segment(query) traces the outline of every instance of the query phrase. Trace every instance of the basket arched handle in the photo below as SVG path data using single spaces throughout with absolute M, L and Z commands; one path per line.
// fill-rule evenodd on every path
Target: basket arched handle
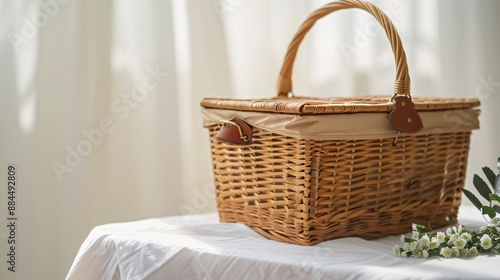
M 300 27 L 289 46 L 278 78 L 277 89 L 277 93 L 279 97 L 287 96 L 292 90 L 292 83 L 291 78 L 293 65 L 299 45 L 307 33 L 315 23 L 319 19 L 335 11 L 344 9 L 355 8 L 360 8 L 372 14 L 383 27 L 389 40 L 394 54 L 396 69 L 396 77 L 394 87 L 394 96 L 399 95 L 410 95 L 410 80 L 405 51 L 402 45 L 400 37 L 393 24 L 386 14 L 370 3 L 358 0 L 342 0 L 340 1 L 331 3 L 326 5 L 312 13 Z

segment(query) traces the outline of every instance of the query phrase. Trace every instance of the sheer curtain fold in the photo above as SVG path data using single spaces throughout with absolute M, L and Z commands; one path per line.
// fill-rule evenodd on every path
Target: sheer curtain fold
M 180 214 L 192 214 L 215 211 L 207 133 L 202 127 L 199 102 L 203 97 L 261 98 L 274 96 L 277 76 L 288 45 L 296 30 L 308 14 L 329 1 L 280 0 L 276 1 L 252 0 L 142 1 L 122 0 L 118 1 L 40 0 L 40 1 L 0 1 L 0 74 L 2 134 L 0 141 L 0 166 L 16 165 L 19 170 L 18 212 L 19 218 L 19 263 L 26 263 L 12 279 L 63 279 L 81 243 L 91 229 L 98 224 Z M 500 56 L 496 48 L 500 43 L 499 1 L 430 1 L 374 0 L 375 4 L 386 11 L 397 27 L 407 52 L 414 96 L 477 97 L 482 101 L 481 130 L 473 133 L 468 179 L 484 165 L 494 166 L 499 153 Z M 295 94 L 323 97 L 375 94 L 390 94 L 395 73 L 393 56 L 385 34 L 366 12 L 347 10 L 322 18 L 306 37 L 299 50 L 293 76 Z M 0 232 L 0 251 L 5 252 L 7 234 L 4 227 Z M 0 200 L 6 201 L 6 192 L 0 192 Z M 6 220 L 6 211 L 0 211 L 0 219 Z M 7 270 L 1 267 L 1 279 Z

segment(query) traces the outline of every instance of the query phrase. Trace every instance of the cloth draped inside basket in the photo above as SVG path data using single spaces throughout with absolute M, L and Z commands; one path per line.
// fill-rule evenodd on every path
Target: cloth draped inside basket
M 341 114 L 302 115 L 240 111 L 217 109 L 202 109 L 204 127 L 216 126 L 219 120 L 229 120 L 233 118 L 242 119 L 252 126 L 277 134 L 301 139 L 332 140 L 375 139 L 409 135 L 409 134 L 391 129 L 388 119 L 388 113 L 365 113 Z M 422 130 L 411 135 L 423 135 L 430 134 L 468 131 L 479 128 L 479 119 L 480 110 L 474 109 L 457 109 L 455 110 L 425 111 L 419 113 L 424 125 Z

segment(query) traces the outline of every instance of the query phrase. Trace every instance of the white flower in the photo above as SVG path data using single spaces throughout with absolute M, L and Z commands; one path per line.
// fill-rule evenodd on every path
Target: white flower
M 462 238 L 459 238 L 454 241 L 454 245 L 459 249 L 461 249 L 465 248 L 465 247 L 467 243 L 467 241 L 466 240 Z
M 423 250 L 422 253 L 423 258 L 428 258 L 429 256 L 428 251 L 427 250 Z
M 454 244 L 454 240 L 453 240 L 450 238 L 446 244 L 450 247 L 452 247 Z
M 468 249 L 468 256 L 469 256 L 473 257 L 478 255 L 478 251 L 476 247 L 471 247 L 473 248 Z
M 486 231 L 487 226 L 481 226 L 479 229 L 480 232 L 484 231 L 485 229 Z
M 480 240 L 481 242 L 481 247 L 485 249 L 486 250 L 490 249 L 492 246 L 492 242 L 491 237 L 487 234 L 486 234 L 482 236 Z
M 465 240 L 466 241 L 470 241 L 472 237 L 470 233 L 466 232 L 465 232 L 461 234 L 460 237 L 461 238 Z
M 443 232 L 436 232 L 432 231 L 431 234 L 420 232 L 427 227 L 416 224 L 412 225 L 413 229 L 411 238 L 404 235 L 399 236 L 404 245 L 395 245 L 393 249 L 395 255 L 403 257 L 428 258 L 439 253 L 439 255 L 445 258 L 459 257 L 461 258 L 474 257 L 478 255 L 480 250 L 482 252 L 492 251 L 496 253 L 500 252 L 500 216 L 494 219 L 490 225 L 481 227 L 479 231 L 468 231 L 464 226 L 452 227 L 448 228 Z
M 413 231 L 412 235 L 412 239 L 417 240 L 419 239 L 419 232 L 417 231 Z
M 430 243 L 429 244 L 429 249 L 434 249 L 438 247 L 439 247 L 440 244 L 439 243 L 436 237 L 433 237 Z
M 439 243 L 440 244 L 444 242 L 445 240 L 445 234 L 442 232 L 438 232 L 436 236 L 437 240 Z
M 457 233 L 455 233 L 450 236 L 450 241 L 454 242 L 455 241 L 461 236 Z
M 455 233 L 451 235 L 447 243 L 448 246 L 453 246 L 455 241 L 459 238 L 459 234 L 457 233 Z
M 443 257 L 448 258 L 450 258 L 451 257 L 453 252 L 451 251 L 453 250 L 447 247 L 445 247 L 441 249 L 440 253 Z
M 423 249 L 427 249 L 430 243 L 430 240 L 426 233 L 422 238 L 420 238 L 418 242 L 420 243 L 420 245 Z
M 395 245 L 393 249 L 395 254 L 398 256 L 401 256 L 401 252 L 400 248 L 401 249 L 399 245 Z

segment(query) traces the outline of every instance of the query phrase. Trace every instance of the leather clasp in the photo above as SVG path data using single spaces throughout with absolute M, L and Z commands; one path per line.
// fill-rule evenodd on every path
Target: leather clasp
M 221 128 L 215 137 L 225 142 L 237 145 L 248 145 L 252 143 L 252 130 L 251 126 L 246 123 L 246 122 L 238 118 L 234 118 L 230 120 L 220 120 L 219 123 L 221 126 Z
M 421 119 L 417 112 L 414 108 L 413 103 L 410 97 L 406 96 L 397 96 L 393 98 L 395 102 L 395 107 L 389 115 L 390 124 L 393 129 L 409 133 L 415 133 L 419 131 L 423 128 L 423 124 Z

